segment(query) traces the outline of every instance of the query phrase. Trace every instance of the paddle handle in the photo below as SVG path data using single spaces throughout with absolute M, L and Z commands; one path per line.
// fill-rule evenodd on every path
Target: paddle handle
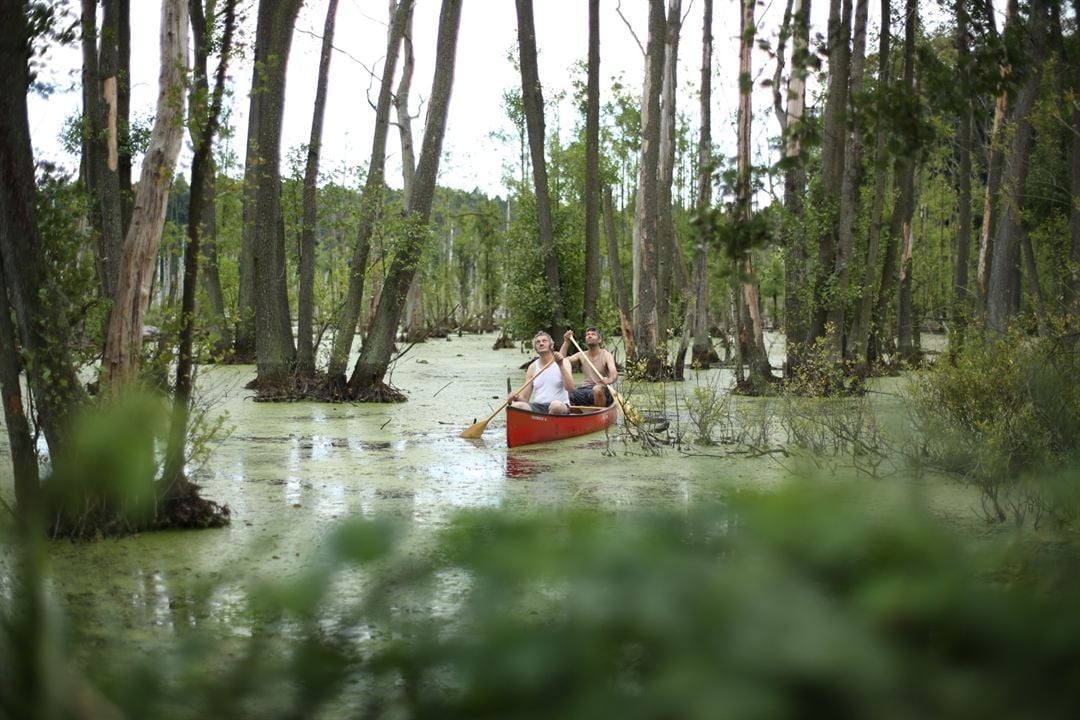
M 511 394 L 516 396 L 522 392 L 533 383 L 540 373 L 541 373 L 554 363 L 554 358 L 541 367 L 537 373 Z M 482 422 L 485 425 L 507 406 L 509 402 L 509 396 Z

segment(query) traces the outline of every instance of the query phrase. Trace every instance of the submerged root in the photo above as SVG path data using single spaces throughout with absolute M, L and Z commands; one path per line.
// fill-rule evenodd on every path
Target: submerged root
M 199 493 L 199 486 L 189 481 L 183 481 L 184 488 L 177 493 L 160 501 L 153 529 L 196 529 L 224 527 L 229 524 L 231 516 L 230 507 L 202 497 Z

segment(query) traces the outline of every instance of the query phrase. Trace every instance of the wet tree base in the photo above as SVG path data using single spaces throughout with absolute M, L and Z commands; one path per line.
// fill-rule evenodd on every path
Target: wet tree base
M 312 374 L 295 374 L 286 378 L 272 381 L 254 379 L 245 387 L 256 391 L 255 402 L 287 402 L 310 401 L 333 403 L 399 403 L 407 401 L 407 396 L 399 390 L 381 380 L 368 383 L 348 383 L 343 375 L 332 377 L 322 373 Z

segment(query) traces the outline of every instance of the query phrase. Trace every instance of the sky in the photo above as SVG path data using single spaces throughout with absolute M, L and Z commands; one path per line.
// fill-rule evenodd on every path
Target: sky
M 520 85 L 520 77 L 507 56 L 516 50 L 516 14 L 513 0 L 464 0 L 455 74 L 439 184 L 464 190 L 478 188 L 489 195 L 506 195 L 502 178 L 516 162 L 517 145 L 492 138 L 494 131 L 512 131 L 501 105 L 504 91 Z M 378 93 L 370 71 L 380 73 L 385 53 L 388 3 L 340 0 L 323 139 L 322 169 L 329 173 L 368 164 L 375 111 L 367 101 Z M 546 101 L 563 91 L 566 97 L 555 115 L 548 111 L 548 132 L 557 126 L 565 139 L 579 120 L 571 103 L 573 66 L 586 57 L 588 32 L 586 0 L 535 0 L 534 5 L 541 81 Z M 282 144 L 283 156 L 308 142 L 327 0 L 307 0 L 298 17 L 289 62 Z M 641 47 L 647 39 L 647 4 L 642 0 L 601 0 L 601 102 L 606 102 L 611 78 L 621 76 L 630 87 L 639 88 L 644 69 Z M 738 3 L 733 0 L 714 0 L 713 137 L 721 152 L 734 153 L 734 114 L 737 97 Z M 77 168 L 77 158 L 64 155 L 57 138 L 65 120 L 78 112 L 77 68 L 81 58 L 78 47 L 54 51 L 47 60 L 54 79 L 67 78 L 74 89 L 45 98 L 30 96 L 31 125 L 37 158 Z M 155 0 L 132 0 L 132 116 L 151 117 L 156 97 L 160 3 Z M 416 66 L 412 87 L 415 145 L 419 148 L 431 82 L 440 0 L 416 0 L 414 35 Z M 697 119 L 701 55 L 701 0 L 683 0 L 684 20 L 680 54 L 678 109 Z M 248 59 L 233 62 L 231 77 L 234 94 L 230 121 L 235 133 L 228 142 L 242 163 L 251 67 Z M 768 91 L 755 93 L 755 148 L 763 153 L 769 136 L 777 133 L 776 121 L 763 111 L 771 102 Z M 781 0 L 760 5 L 761 35 L 769 38 L 783 7 Z M 400 152 L 395 131 L 388 145 L 388 182 L 400 187 Z M 756 49 L 754 62 L 756 70 L 770 77 L 773 67 L 764 52 Z M 254 37 L 254 9 L 250 3 L 243 41 L 250 44 Z M 179 162 L 184 172 L 191 153 L 185 151 Z

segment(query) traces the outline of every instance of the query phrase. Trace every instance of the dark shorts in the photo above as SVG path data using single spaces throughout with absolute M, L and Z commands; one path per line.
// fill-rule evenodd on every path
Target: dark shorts
M 532 412 L 539 413 L 550 414 L 550 403 L 540 403 L 530 402 L 529 404 Z
M 586 405 L 590 406 L 594 405 L 593 390 L 593 386 L 577 387 L 570 393 L 570 405 Z M 610 405 L 613 403 L 613 397 L 609 387 L 603 386 L 606 399 L 604 405 Z

